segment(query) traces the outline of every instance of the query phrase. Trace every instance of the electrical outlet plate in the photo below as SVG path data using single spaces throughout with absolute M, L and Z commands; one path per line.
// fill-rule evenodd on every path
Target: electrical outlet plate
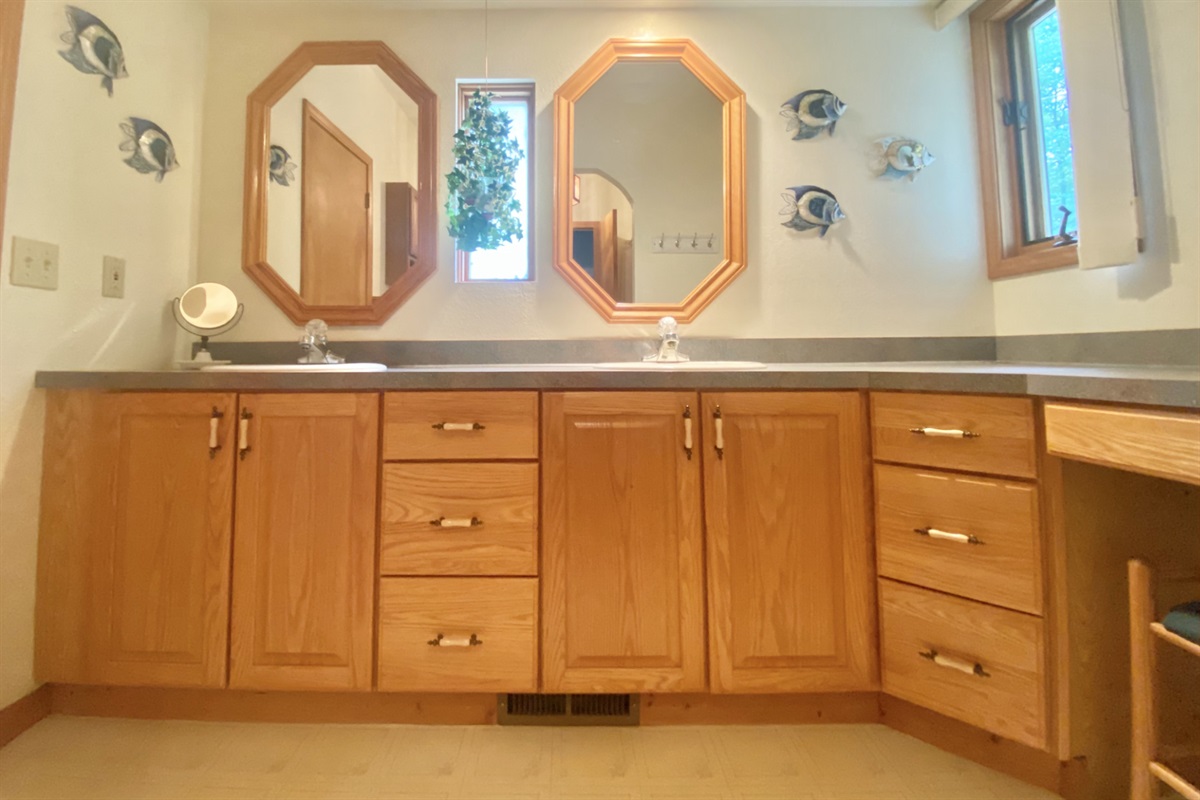
M 125 269 L 126 263 L 124 259 L 111 256 L 104 256 L 103 261 L 102 290 L 102 297 L 123 298 L 125 287 Z
M 55 244 L 17 237 L 13 237 L 13 249 L 10 270 L 10 280 L 13 285 L 54 290 L 58 289 L 59 246 Z

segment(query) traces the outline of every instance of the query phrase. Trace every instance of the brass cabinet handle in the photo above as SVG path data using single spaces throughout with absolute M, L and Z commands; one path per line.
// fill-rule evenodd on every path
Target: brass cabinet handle
M 478 646 L 483 644 L 483 640 L 479 639 L 475 633 L 471 633 L 469 637 L 448 637 L 441 633 L 438 633 L 435 638 L 428 641 L 427 644 L 436 647 L 469 647 Z
M 210 418 L 208 447 L 210 456 L 210 459 L 215 458 L 216 454 L 221 448 L 219 437 L 219 428 L 220 420 L 224 417 L 224 413 L 214 406 Z
M 946 531 L 931 527 L 915 528 L 912 530 L 919 535 L 926 536 L 930 538 L 967 544 L 979 545 L 984 543 L 974 535 L 961 533 Z
M 253 414 L 247 409 L 243 408 L 239 417 L 238 432 L 238 451 L 240 459 L 244 459 L 246 454 L 250 452 L 251 448 L 249 444 L 248 433 L 249 421 L 253 418 Z
M 723 418 L 721 408 L 718 404 L 713 413 L 715 437 L 714 438 L 714 444 L 718 459 L 723 459 L 725 446 L 723 426 Z
M 477 517 L 473 516 L 469 518 L 451 518 L 441 517 L 430 521 L 430 525 L 443 528 L 461 528 L 482 526 L 484 524 L 482 520 Z
M 991 676 L 979 662 L 971 662 L 951 656 L 945 655 L 932 648 L 926 651 L 917 652 L 919 656 L 929 660 L 939 666 L 961 672 L 965 674 L 986 678 Z
M 484 425 L 477 422 L 465 423 L 443 422 L 439 422 L 432 425 L 432 429 L 447 431 L 480 431 L 485 429 Z
M 693 456 L 693 420 L 690 405 L 685 405 L 685 409 L 683 414 L 684 424 L 684 434 L 685 438 L 684 445 L 685 452 L 688 460 L 691 460 Z
M 967 430 L 953 429 L 947 429 L 932 427 L 918 427 L 909 429 L 911 433 L 925 436 L 943 438 L 958 438 L 962 439 L 979 438 L 981 434 Z

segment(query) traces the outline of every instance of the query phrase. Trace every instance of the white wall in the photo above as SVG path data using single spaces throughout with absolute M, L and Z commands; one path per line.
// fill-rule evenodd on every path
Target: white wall
M 63 3 L 34 0 L 26 5 L 18 76 L 0 285 L 0 708 L 36 688 L 32 676 L 33 614 L 44 392 L 31 390 L 35 370 L 63 368 L 164 368 L 173 357 L 177 333 L 166 302 L 189 284 L 196 274 L 201 118 L 207 20 L 199 2 L 146 3 L 139 0 L 91 0 L 86 7 L 112 27 L 125 48 L 130 78 L 116 81 L 112 99 L 99 85 L 99 76 L 80 74 L 56 53 L 65 47 L 58 36 L 67 29 Z M 122 163 L 120 122 L 130 114 L 155 120 L 172 137 L 181 166 L 160 184 Z M 16 235 L 60 244 L 59 290 L 53 292 L 10 285 L 11 236 Z M 102 255 L 122 256 L 127 262 L 125 299 L 100 298 Z
M 686 252 L 652 253 L 652 242 L 664 233 L 689 233 L 716 234 L 723 245 L 723 111 L 721 101 L 688 70 L 678 63 L 616 64 L 588 90 L 575 107 L 575 169 L 597 169 L 613 178 L 633 197 L 633 302 L 680 303 L 721 261 L 720 255 L 693 255 Z M 596 220 L 616 205 L 586 219 Z
M 1134 265 L 1086 271 L 1067 269 L 998 281 L 994 283 L 996 331 L 1000 335 L 1194 328 L 1200 327 L 1200 157 L 1197 143 L 1200 132 L 1200 96 L 1196 88 L 1200 75 L 1200 4 L 1192 0 L 1125 1 L 1119 4 L 1130 88 L 1136 169 L 1144 210 L 1146 248 Z
M 491 76 L 537 81 L 536 224 L 537 282 L 455 286 L 452 241 L 445 232 L 445 180 L 439 180 L 439 271 L 383 327 L 336 330 L 334 339 L 415 339 L 634 337 L 651 335 L 654 326 L 607 325 L 564 281 L 551 266 L 552 93 L 610 36 L 690 37 L 748 94 L 749 268 L 687 329 L 695 336 L 922 336 L 987 335 L 993 332 L 992 290 L 985 274 L 973 125 L 969 42 L 964 26 L 936 33 L 924 7 L 805 7 L 788 9 L 656 11 L 493 10 L 489 46 Z M 241 205 L 246 96 L 301 40 L 382 39 L 439 95 L 439 174 L 448 171 L 455 121 L 455 78 L 479 78 L 483 71 L 483 17 L 478 11 L 400 11 L 377 4 L 290 4 L 214 3 L 211 15 L 200 257 L 202 277 L 230 285 L 247 304 L 245 319 L 227 338 L 245 340 L 290 340 L 297 330 L 241 272 Z M 808 182 L 834 190 L 850 218 L 824 240 L 787 230 L 778 223 L 783 189 Z M 781 102 L 808 87 L 836 90 L 851 106 L 833 138 L 793 143 L 778 112 Z M 879 181 L 868 170 L 870 140 L 889 133 L 905 133 L 925 140 L 940 160 L 914 183 Z
M 303 134 L 303 100 L 308 100 L 372 158 L 372 239 L 371 260 L 374 294 L 381 295 L 384 283 L 383 243 L 384 227 L 384 184 L 390 182 L 416 182 L 416 104 L 377 66 L 322 65 L 308 72 L 271 110 L 271 143 L 283 146 L 296 162 L 295 180 L 287 187 L 268 181 L 268 262 L 295 290 L 300 291 L 301 197 L 304 171 Z

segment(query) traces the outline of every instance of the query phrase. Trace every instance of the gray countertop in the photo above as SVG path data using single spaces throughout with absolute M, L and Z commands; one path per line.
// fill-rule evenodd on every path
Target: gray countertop
M 1200 409 L 1200 370 L 1175 367 L 953 362 L 772 363 L 759 370 L 689 370 L 685 371 L 601 370 L 582 364 L 515 364 L 411 366 L 370 373 L 301 373 L 158 371 L 39 371 L 34 385 L 49 389 L 240 391 L 351 391 L 473 389 L 583 390 L 692 389 L 696 390 L 861 389 L 931 391 L 1022 395 Z

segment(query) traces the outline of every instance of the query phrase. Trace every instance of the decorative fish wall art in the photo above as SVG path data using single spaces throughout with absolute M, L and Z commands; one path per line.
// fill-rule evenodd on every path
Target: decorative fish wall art
M 113 80 L 128 77 L 123 50 L 118 38 L 106 24 L 90 13 L 74 6 L 66 6 L 66 14 L 70 30 L 61 35 L 61 40 L 70 46 L 67 50 L 59 51 L 60 55 L 82 73 L 102 75 L 101 84 L 107 91 L 109 96 L 113 96 Z
M 835 196 L 827 190 L 817 186 L 805 185 L 787 189 L 782 195 L 787 204 L 780 212 L 780 215 L 789 217 L 782 224 L 795 230 L 804 231 L 820 228 L 820 237 L 825 236 L 831 226 L 846 218 Z
M 896 180 L 906 178 L 913 182 L 918 173 L 934 162 L 935 158 L 925 145 L 911 138 L 899 136 L 881 138 L 875 142 L 874 170 L 879 177 Z
M 269 176 L 270 180 L 282 186 L 290 186 L 295 179 L 295 171 L 297 166 L 286 149 L 279 145 L 270 145 Z
M 781 106 L 780 115 L 788 120 L 787 132 L 796 131 L 792 140 L 801 140 L 815 138 L 821 131 L 827 131 L 832 137 L 838 121 L 847 109 L 847 105 L 829 90 L 818 89 L 805 91 L 791 98 Z
M 166 173 L 179 167 L 173 143 L 169 135 L 158 125 L 146 119 L 131 117 L 121 123 L 120 127 L 126 138 L 120 145 L 120 150 L 131 154 L 123 161 L 142 174 L 156 173 L 156 181 L 161 183 Z

